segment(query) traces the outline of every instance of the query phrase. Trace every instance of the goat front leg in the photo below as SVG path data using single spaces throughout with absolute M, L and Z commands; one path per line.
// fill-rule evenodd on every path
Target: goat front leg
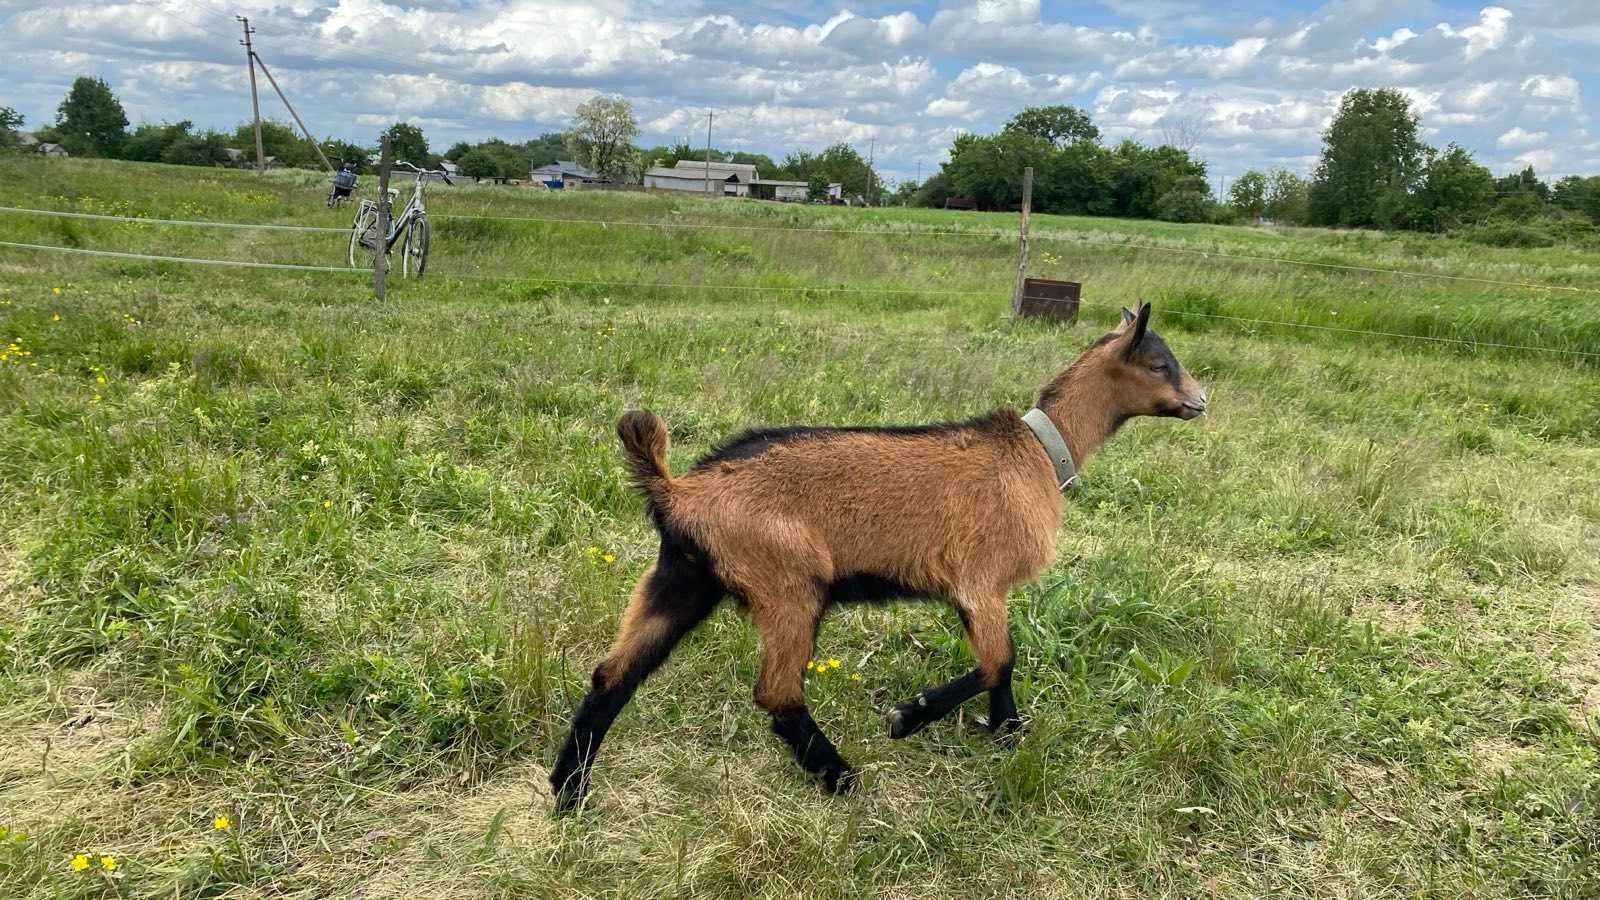
M 804 666 L 814 650 L 816 633 L 823 609 L 821 596 L 749 597 L 752 616 L 762 643 L 762 658 L 754 700 L 771 715 L 773 731 L 788 744 L 798 764 L 820 780 L 830 794 L 844 793 L 853 786 L 856 774 L 817 725 L 805 703 L 803 688 Z
M 892 709 L 888 717 L 888 734 L 893 739 L 905 738 L 949 714 L 967 700 L 987 690 L 990 696 L 989 729 L 1004 733 L 1020 725 L 1011 688 L 1011 677 L 1014 664 L 1014 650 L 1009 633 L 1004 596 L 1000 594 L 971 601 L 957 600 L 956 605 L 961 615 L 977 665 L 972 671 L 940 685 L 926 689 L 911 700 Z

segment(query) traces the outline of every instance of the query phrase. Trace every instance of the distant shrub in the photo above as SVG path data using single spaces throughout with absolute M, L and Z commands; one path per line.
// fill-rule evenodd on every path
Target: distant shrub
M 1490 246 L 1512 248 L 1538 248 L 1554 246 L 1557 242 L 1556 238 L 1546 230 L 1529 225 L 1501 222 L 1483 225 L 1457 232 L 1458 236 L 1469 241 Z

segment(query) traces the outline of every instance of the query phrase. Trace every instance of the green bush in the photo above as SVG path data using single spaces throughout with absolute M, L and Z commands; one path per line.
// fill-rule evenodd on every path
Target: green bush
M 1510 248 L 1538 248 L 1554 246 L 1557 242 L 1556 238 L 1546 230 L 1529 225 L 1500 222 L 1475 227 L 1458 232 L 1458 236 L 1469 241 L 1490 246 Z

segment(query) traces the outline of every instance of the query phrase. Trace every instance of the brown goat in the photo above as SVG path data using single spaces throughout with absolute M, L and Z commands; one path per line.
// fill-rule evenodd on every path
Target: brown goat
M 978 667 L 968 674 L 927 690 L 889 713 L 889 736 L 907 737 L 984 690 L 990 694 L 989 728 L 1008 731 L 1019 723 L 1011 690 L 1013 655 L 1005 602 L 1011 586 L 1033 579 L 1053 558 L 1061 507 L 1060 480 L 1042 438 L 1010 408 L 965 422 L 898 428 L 783 428 L 744 432 L 674 478 L 665 467 L 669 436 L 662 420 L 648 412 L 627 412 L 617 430 L 660 536 L 659 558 L 637 583 L 610 655 L 598 666 L 550 777 L 560 811 L 582 800 L 595 754 L 611 723 L 649 673 L 729 594 L 747 608 L 761 639 L 762 656 L 754 700 L 771 714 L 773 730 L 789 744 L 799 764 L 835 793 L 849 788 L 855 774 L 809 715 L 803 692 L 804 673 L 823 614 L 833 603 L 906 597 L 947 599 L 960 615 Z M 1143 414 L 1192 418 L 1205 412 L 1205 393 L 1148 325 L 1147 303 L 1094 344 L 1043 389 L 1038 402 L 1079 467 L 1128 419 Z

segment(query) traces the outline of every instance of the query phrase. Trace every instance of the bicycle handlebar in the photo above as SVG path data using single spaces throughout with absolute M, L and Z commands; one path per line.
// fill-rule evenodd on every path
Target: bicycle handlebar
M 422 175 L 432 176 L 440 178 L 447 184 L 454 186 L 454 182 L 449 177 L 448 173 L 441 169 L 437 170 L 426 170 L 418 167 L 408 161 L 402 160 L 398 160 L 392 164 L 396 166 L 404 166 L 412 171 Z

